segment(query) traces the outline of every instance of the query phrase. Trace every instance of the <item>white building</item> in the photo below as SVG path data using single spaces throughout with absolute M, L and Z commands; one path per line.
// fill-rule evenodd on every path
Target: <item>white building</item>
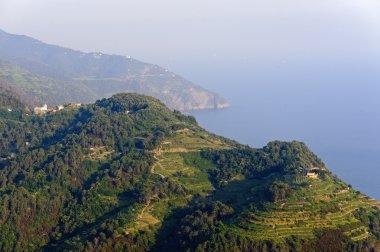
M 38 115 L 46 114 L 48 110 L 47 104 L 43 104 L 45 105 L 42 107 L 35 107 L 34 109 L 34 113 Z

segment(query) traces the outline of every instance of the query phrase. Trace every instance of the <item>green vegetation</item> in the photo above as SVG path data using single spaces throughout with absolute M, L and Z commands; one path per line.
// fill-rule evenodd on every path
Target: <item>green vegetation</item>
M 171 111 L 156 99 L 135 94 L 120 94 L 77 109 L 67 107 L 61 111 L 41 116 L 27 115 L 19 110 L 19 116 L 11 117 L 7 114 L 0 114 L 1 133 L 0 138 L 0 251 L 227 251 L 359 251 L 379 248 L 380 234 L 380 219 L 379 202 L 362 195 L 331 174 L 320 159 L 313 154 L 302 142 L 272 142 L 262 149 L 253 149 L 207 132 L 199 127 L 193 117 Z M 4 97 L 3 101 L 13 101 Z M 0 93 L 0 98 L 7 95 Z
M 0 108 L 5 109 L 7 109 L 19 111 L 24 111 L 26 107 L 25 103 L 27 102 L 22 99 L 22 95 L 17 93 L 10 85 L 3 81 L 0 81 Z
M 31 71 L 13 64 L 6 62 L 0 60 L 0 80 L 4 80 L 22 92 L 28 99 L 27 104 L 32 107 L 37 105 L 41 105 L 47 103 L 50 105 L 67 104 L 65 103 L 80 102 L 87 103 L 96 99 L 96 96 L 94 92 L 87 88 L 83 84 L 73 81 L 69 82 L 40 74 L 35 73 Z

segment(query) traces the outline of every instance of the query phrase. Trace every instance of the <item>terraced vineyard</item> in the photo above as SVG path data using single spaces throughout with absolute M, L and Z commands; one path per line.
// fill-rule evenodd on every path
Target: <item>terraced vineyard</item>
M 162 177 L 166 177 L 183 185 L 189 190 L 194 193 L 207 194 L 214 189 L 210 181 L 207 169 L 211 168 L 214 165 L 209 161 L 201 158 L 200 153 L 201 149 L 228 149 L 232 147 L 219 139 L 207 133 L 202 131 L 186 128 L 176 132 L 173 137 L 167 139 L 156 152 L 155 155 L 157 162 L 153 169 L 153 171 Z
M 215 136 L 207 132 L 194 128 L 185 128 L 177 131 L 173 136 L 163 143 L 160 149 L 160 151 L 165 153 L 170 152 L 174 153 L 187 152 L 198 152 L 203 149 L 228 149 L 233 148 L 218 137 Z
M 183 185 L 189 191 L 189 195 L 201 194 L 205 196 L 211 194 L 215 189 L 210 181 L 207 169 L 214 165 L 209 161 L 201 158 L 200 153 L 201 149 L 227 149 L 232 147 L 214 136 L 206 132 L 193 129 L 186 128 L 181 130 L 176 131 L 172 137 L 163 142 L 161 146 L 154 152 L 156 161 L 155 165 L 151 169 L 152 173 L 158 175 L 162 179 L 169 179 Z M 185 199 L 180 197 L 168 199 L 159 199 L 154 196 L 140 212 L 136 219 L 135 225 L 126 230 L 127 233 L 149 229 L 151 225 L 156 225 L 160 224 L 165 215 L 164 211 L 171 205 L 181 206 L 184 207 L 191 197 Z
M 294 195 L 288 198 L 286 201 L 266 206 L 263 210 L 253 210 L 241 216 L 239 226 L 232 229 L 231 231 L 245 232 L 256 239 L 269 240 L 283 240 L 294 235 L 304 238 L 314 238 L 316 230 L 326 228 L 338 228 L 343 230 L 345 235 L 356 241 L 367 239 L 370 234 L 368 228 L 362 224 L 355 215 L 358 209 L 362 208 L 370 211 L 375 207 L 380 207 L 378 202 L 355 191 L 342 182 L 332 177 L 326 177 L 325 179 L 309 180 L 309 185 L 301 189 Z
M 303 186 L 299 186 L 296 193 L 282 202 L 275 204 L 269 203 L 265 205 L 263 209 L 249 209 L 248 204 L 256 199 L 252 194 L 255 190 L 257 185 L 263 185 L 263 180 L 248 179 L 240 175 L 232 179 L 227 187 L 216 190 L 210 180 L 208 171 L 214 164 L 200 156 L 200 151 L 204 149 L 233 149 L 231 145 L 206 132 L 185 128 L 176 132 L 172 137 L 163 142 L 155 152 L 156 164 L 151 168 L 152 173 L 158 175 L 163 179 L 169 179 L 183 185 L 193 195 L 197 193 L 204 196 L 212 196 L 212 199 L 227 202 L 232 202 L 236 209 L 240 208 L 241 215 L 224 227 L 229 232 L 260 240 L 274 240 L 281 242 L 290 237 L 295 236 L 305 239 L 314 239 L 316 231 L 325 228 L 337 228 L 343 230 L 346 235 L 354 241 L 366 240 L 371 235 L 368 229 L 355 215 L 360 208 L 370 211 L 374 208 L 379 208 L 378 202 L 355 191 L 346 184 L 331 175 L 316 179 L 305 178 L 301 179 Z M 183 198 L 161 200 L 157 198 L 151 200 L 141 211 L 136 220 L 134 227 L 128 229 L 127 232 L 147 229 L 162 222 L 165 210 L 170 205 L 184 206 L 191 198 Z

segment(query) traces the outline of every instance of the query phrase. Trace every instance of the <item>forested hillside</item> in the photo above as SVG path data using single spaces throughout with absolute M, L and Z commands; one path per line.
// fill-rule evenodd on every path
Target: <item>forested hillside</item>
M 158 98 L 168 106 L 178 110 L 189 110 L 223 108 L 228 107 L 228 102 L 218 94 L 209 91 L 164 68 L 152 64 L 144 63 L 127 56 L 110 55 L 99 53 L 86 53 L 44 43 L 40 41 L 24 36 L 10 34 L 0 30 L 0 79 L 4 79 L 30 96 L 32 100 L 40 104 L 47 103 L 54 105 L 72 102 L 77 103 L 89 103 L 101 98 L 107 98 L 119 92 L 136 92 Z
M 21 92 L 15 89 L 7 83 L 4 81 L 0 80 L 0 108 L 6 109 L 19 110 L 24 110 L 27 105 L 28 101 L 24 94 Z
M 8 125 L 12 125 L 13 128 L 20 123 L 19 121 L 25 114 L 29 112 L 28 100 L 24 94 L 18 90 L 14 88 L 5 82 L 0 80 L 0 132 L 3 132 L 4 128 L 8 127 Z
M 322 161 L 301 142 L 272 142 L 262 149 L 254 149 L 205 131 L 198 126 L 194 118 L 169 109 L 158 100 L 150 97 L 134 94 L 119 94 L 79 108 L 68 106 L 60 111 L 41 116 L 24 115 L 11 120 L 1 116 L 0 122 L 4 124 L 0 140 L 0 251 L 251 251 L 359 251 L 379 247 L 380 230 L 379 223 L 380 218 L 379 203 L 358 192 L 331 174 Z

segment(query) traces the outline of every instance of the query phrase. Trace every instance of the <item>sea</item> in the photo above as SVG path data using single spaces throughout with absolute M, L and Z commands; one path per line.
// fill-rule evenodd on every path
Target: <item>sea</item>
M 380 60 L 366 59 L 332 59 L 328 60 L 275 60 L 244 62 L 221 61 L 216 64 L 183 65 L 182 73 L 189 79 L 223 95 L 230 103 L 230 108 L 219 110 L 194 111 L 189 113 L 195 116 L 200 125 L 211 132 L 233 139 L 253 147 L 263 147 L 269 142 L 275 140 L 291 141 L 296 140 L 306 143 L 312 151 L 320 157 L 334 174 L 363 193 L 380 200 Z

